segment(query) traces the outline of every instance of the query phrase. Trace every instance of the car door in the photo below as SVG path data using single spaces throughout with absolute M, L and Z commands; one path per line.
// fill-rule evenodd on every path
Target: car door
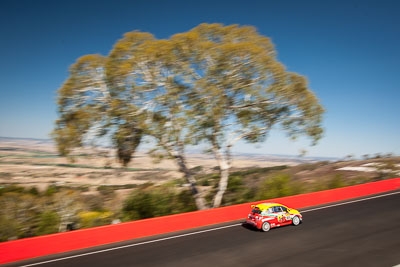
M 291 219 L 290 213 L 289 213 L 287 208 L 283 206 L 280 206 L 281 210 L 282 210 L 282 214 L 284 217 L 285 218 L 284 221 L 290 221 Z
M 273 207 L 274 209 L 274 214 L 276 215 L 278 222 L 282 223 L 286 221 L 286 217 L 281 206 L 275 206 Z

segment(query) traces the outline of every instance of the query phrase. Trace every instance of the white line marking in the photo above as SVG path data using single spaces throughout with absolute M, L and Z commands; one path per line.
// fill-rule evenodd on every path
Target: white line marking
M 242 223 L 234 224 L 215 228 L 188 233 L 169 237 L 163 238 L 132 244 L 117 247 L 91 252 L 70 256 L 65 257 L 51 260 L 40 262 L 24 265 L 21 267 L 26 267 L 39 265 L 54 262 L 85 256 L 95 254 L 126 248 L 131 247 L 148 244 L 177 238 L 208 232 L 219 230 L 223 229 L 242 225 Z M 375 196 L 362 199 L 355 200 L 342 203 L 325 206 L 307 210 L 300 212 L 303 213 L 332 207 L 339 206 L 353 203 L 372 199 L 379 198 L 400 193 L 400 191 L 396 191 L 398 192 L 394 192 L 382 195 Z
M 300 212 L 303 213 L 304 213 L 317 210 L 333 207 L 338 206 L 349 204 L 362 201 L 378 198 L 387 196 L 391 195 L 398 194 L 400 193 L 400 191 L 396 191 L 398 192 L 394 192 L 382 195 L 374 196 L 372 197 L 355 200 L 342 203 L 335 204 L 321 207 L 316 208 L 303 211 Z
M 242 225 L 242 223 L 237 223 L 239 224 L 236 224 L 225 226 L 215 228 L 211 229 L 203 230 L 195 232 L 183 234 L 180 235 L 163 238 L 132 244 L 102 250 L 75 255 L 56 259 L 41 262 L 25 265 L 22 266 L 33 266 L 48 263 L 74 258 L 89 255 L 105 252 L 124 248 L 137 246 L 156 242 L 163 241 L 171 239 L 198 234 L 223 229 Z

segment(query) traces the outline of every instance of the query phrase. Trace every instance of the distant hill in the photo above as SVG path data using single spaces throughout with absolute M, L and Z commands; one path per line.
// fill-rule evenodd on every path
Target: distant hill
M 301 157 L 297 155 L 274 154 L 268 154 L 248 153 L 235 153 L 234 156 L 240 156 L 256 158 L 264 158 L 270 160 L 276 159 L 280 161 L 283 159 L 288 159 L 286 160 L 294 161 L 293 160 L 302 162 L 307 161 L 335 161 L 339 159 L 340 158 L 332 157 L 310 157 L 304 156 L 306 157 Z
M 9 137 L 1 137 L 0 135 L 0 142 L 12 142 L 23 141 L 27 141 L 45 143 L 52 143 L 54 142 L 50 139 L 31 138 L 27 138 Z
M 252 159 L 260 161 L 281 162 L 293 162 L 300 163 L 320 161 L 334 161 L 339 160 L 339 158 L 331 157 L 301 157 L 297 155 L 271 154 L 251 153 L 233 153 L 233 157 L 236 159 Z M 32 146 L 39 147 L 40 145 L 49 146 L 54 146 L 54 142 L 50 139 L 30 138 L 4 137 L 0 137 L 0 146 L 15 145 L 19 147 L 24 146 Z M 200 149 L 188 149 L 187 153 L 191 155 L 204 155 L 204 152 Z M 141 152 L 146 152 L 144 151 L 138 151 Z

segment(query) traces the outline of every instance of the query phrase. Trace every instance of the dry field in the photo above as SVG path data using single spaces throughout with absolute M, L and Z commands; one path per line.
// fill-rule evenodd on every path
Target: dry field
M 182 177 L 172 159 L 157 163 L 143 152 L 138 153 L 126 169 L 121 169 L 111 151 L 87 149 L 79 151 L 72 162 L 63 157 L 59 157 L 55 148 L 51 142 L 43 140 L 0 138 L 0 184 L 13 184 L 28 187 L 36 186 L 40 191 L 52 184 L 63 186 L 78 187 L 83 186 L 88 187 L 91 192 L 101 185 L 115 186 L 132 185 L 137 185 L 149 182 L 157 184 Z M 268 167 L 280 165 L 287 165 L 292 166 L 297 165 L 298 161 L 289 159 L 259 156 L 242 156 L 235 156 L 233 163 L 234 168 L 258 167 Z M 202 166 L 203 172 L 209 172 L 216 166 L 216 162 L 210 155 L 194 154 L 188 154 L 188 161 L 189 167 Z

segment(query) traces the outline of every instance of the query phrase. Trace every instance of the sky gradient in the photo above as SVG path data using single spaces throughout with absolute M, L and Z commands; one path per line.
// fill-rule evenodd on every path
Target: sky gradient
M 315 92 L 326 110 L 324 117 L 325 136 L 315 147 L 309 147 L 310 142 L 303 138 L 295 142 L 288 140 L 282 132 L 273 131 L 266 142 L 258 145 L 238 144 L 233 151 L 251 153 L 296 155 L 303 148 L 309 151 L 309 156 L 343 157 L 350 154 L 360 156 L 364 154 L 389 153 L 400 154 L 400 114 L 398 106 L 400 98 L 400 15 L 400 1 L 140 1 L 1 1 L 0 3 L 0 136 L 15 137 L 48 138 L 57 117 L 56 91 L 68 76 L 68 68 L 79 56 L 97 53 L 107 55 L 116 41 L 126 32 L 134 30 L 150 32 L 160 39 L 167 38 L 174 34 L 187 31 L 201 23 L 215 23 L 249 25 L 255 26 L 260 33 L 271 38 L 276 47 L 279 60 L 285 64 L 288 70 L 300 73 L 308 78 L 311 90 Z

